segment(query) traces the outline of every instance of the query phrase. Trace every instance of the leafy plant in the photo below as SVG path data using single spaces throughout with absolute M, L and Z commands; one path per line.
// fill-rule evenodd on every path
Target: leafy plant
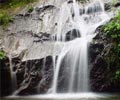
M 118 80 L 119 78 L 120 80 L 120 69 L 119 71 L 120 67 L 120 12 L 118 12 L 117 16 L 111 20 L 108 24 L 104 26 L 104 31 L 108 37 L 110 41 L 113 45 L 113 47 L 110 54 L 106 56 L 107 60 L 106 60 L 110 68 L 109 67 L 110 70 L 113 69 L 115 70 L 114 76 L 115 74 L 114 78 Z
M 30 13 L 35 9 L 31 6 L 28 7 L 28 12 Z
M 0 60 L 4 59 L 6 56 L 5 52 L 2 50 L 0 50 Z
M 113 36 L 113 39 L 116 34 L 116 37 L 114 38 L 120 37 L 120 11 L 117 16 L 108 24 L 105 26 L 104 30 L 108 35 Z
M 118 54 L 120 53 L 120 11 L 117 16 L 109 23 L 104 27 L 104 32 L 106 32 L 108 37 L 110 37 L 111 38 L 113 43 L 115 44 L 115 48 Z
M 112 0 L 112 5 L 115 5 L 118 1 L 119 0 Z
M 8 23 L 13 21 L 13 18 L 11 16 L 4 12 L 3 12 L 1 13 L 0 14 L 0 25 L 2 25 L 6 27 L 8 24 Z
M 37 0 L 6 0 L 6 2 L 5 2 L 1 5 L 0 6 L 0 27 L 2 24 L 3 28 L 6 28 L 9 23 L 9 22 L 13 21 L 12 15 L 13 16 L 15 14 L 21 9 L 27 5 L 30 6 L 28 10 L 30 13 L 34 10 L 33 9 L 30 5 L 34 2 L 39 1 Z
M 120 78 L 120 70 L 118 70 L 117 72 L 116 70 L 115 77 L 116 79 Z

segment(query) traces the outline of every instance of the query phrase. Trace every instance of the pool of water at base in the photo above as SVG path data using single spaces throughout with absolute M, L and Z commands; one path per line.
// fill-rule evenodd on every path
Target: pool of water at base
M 109 94 L 105 93 L 81 93 L 77 94 L 73 93 L 75 94 L 52 94 L 38 95 L 23 96 L 9 96 L 1 98 L 1 100 L 120 100 L 120 92 L 119 94 L 117 93 L 118 94 L 113 93 Z

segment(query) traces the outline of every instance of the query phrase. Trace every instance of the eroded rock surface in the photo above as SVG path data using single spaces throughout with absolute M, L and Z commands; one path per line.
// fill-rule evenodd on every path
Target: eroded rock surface
M 114 61 L 114 65 L 111 65 L 110 61 L 114 47 L 113 43 L 111 42 L 109 37 L 103 32 L 103 28 L 101 27 L 100 27 L 95 31 L 99 31 L 99 34 L 94 38 L 93 42 L 94 43 L 90 45 L 89 54 L 90 61 L 92 65 L 90 73 L 91 84 L 91 88 L 93 91 L 106 92 L 120 92 L 120 80 L 118 79 L 112 79 L 116 77 L 115 76 L 116 70 L 119 70 L 120 68 L 120 67 L 116 66 Z
M 2 30 L 3 36 L 0 34 L 3 38 L 1 38 L 0 43 L 0 48 L 4 49 L 5 53 L 6 51 L 7 56 L 12 58 L 13 69 L 12 70 L 16 73 L 17 83 L 16 92 L 15 90 L 14 94 L 19 95 L 28 95 L 40 93 L 45 93 L 50 89 L 53 77 L 53 69 L 54 71 L 53 65 L 52 54 L 53 56 L 55 52 L 54 50 L 55 42 L 50 38 L 56 33 L 58 23 L 59 15 L 57 12 L 61 9 L 59 9 L 60 5 L 66 0 L 47 0 L 43 3 L 44 0 L 39 4 L 34 7 L 34 11 L 30 14 L 27 10 L 21 12 L 15 16 L 13 23 L 10 23 L 10 25 L 6 30 Z M 100 27 L 95 31 L 99 34 L 94 38 L 93 43 L 90 44 L 89 59 L 90 57 L 89 63 L 94 65 L 90 68 L 91 70 L 90 75 L 91 81 L 90 83 L 92 87 L 92 90 L 97 91 L 119 91 L 120 89 L 120 82 L 118 81 L 114 81 L 108 80 L 110 76 L 109 77 L 109 72 L 107 68 L 108 65 L 105 59 L 104 59 L 111 50 L 113 47 L 108 38 L 104 35 L 102 33 L 101 27 Z M 2 85 L 1 89 L 3 94 L 1 95 L 7 95 L 11 94 L 12 89 L 11 88 L 11 79 L 10 75 L 9 60 L 7 59 L 3 59 L 5 60 L 0 60 L 1 66 L 0 65 L 2 76 Z M 67 23 L 66 21 L 65 26 L 63 32 L 67 33 L 66 40 L 67 41 L 75 39 L 76 37 L 80 37 L 80 33 L 75 29 L 71 29 Z M 108 4 L 104 6 L 106 6 L 106 10 L 110 10 L 112 6 Z M 71 31 L 75 31 L 76 34 L 72 35 L 72 37 L 70 37 Z M 59 47 L 57 51 L 56 49 L 56 54 L 59 54 Z M 119 7 L 119 3 L 118 2 L 115 6 L 115 7 Z M 71 0 L 67 3 L 71 4 L 72 2 Z M 113 72 L 117 69 L 112 68 Z M 60 73 L 66 73 L 64 71 Z M 59 84 L 59 88 L 61 85 L 63 84 Z M 63 77 L 59 78 L 62 79 Z M 74 13 L 73 16 L 74 18 Z M 114 88 L 115 90 L 112 89 Z

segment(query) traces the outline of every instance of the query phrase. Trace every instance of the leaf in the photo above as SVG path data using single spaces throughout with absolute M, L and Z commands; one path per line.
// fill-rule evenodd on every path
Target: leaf
M 113 38 L 117 38 L 118 37 L 117 34 L 114 34 L 110 36 Z
M 0 59 L 4 59 L 5 57 L 5 52 L 4 51 L 0 51 Z

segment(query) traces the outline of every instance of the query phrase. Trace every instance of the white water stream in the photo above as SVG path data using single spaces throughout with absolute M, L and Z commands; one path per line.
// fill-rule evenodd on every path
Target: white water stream
M 57 28 L 57 32 L 55 36 L 56 44 L 58 44 L 54 47 L 57 48 L 57 46 L 62 45 L 61 48 L 61 53 L 59 54 L 56 66 L 54 66 L 55 70 L 54 73 L 52 89 L 52 93 L 58 93 L 59 91 L 59 84 L 61 85 L 60 88 L 62 88 L 62 90 L 60 90 L 60 92 L 64 93 L 73 93 L 78 92 L 76 93 L 85 92 L 89 92 L 90 90 L 89 81 L 89 77 L 88 58 L 88 47 L 93 38 L 96 34 L 94 33 L 97 27 L 98 27 L 103 24 L 110 19 L 106 12 L 104 10 L 104 5 L 101 0 L 97 0 L 91 3 L 85 5 L 79 4 L 76 0 L 72 0 L 74 1 L 72 3 L 68 3 L 67 1 L 63 4 L 62 5 L 59 12 L 59 19 L 57 24 L 58 24 Z M 78 37 L 68 42 L 66 42 L 66 36 L 67 34 L 62 32 L 66 22 L 70 25 L 71 29 L 75 29 L 80 31 L 79 32 L 81 37 Z M 62 76 L 64 77 L 64 82 L 60 83 L 61 77 Z M 71 31 L 72 35 L 77 34 L 75 33 Z
M 74 0 L 70 2 L 66 0 L 61 6 L 59 12 L 54 16 L 59 15 L 56 17 L 58 17 L 55 22 L 57 22 L 56 27 L 57 25 L 57 29 L 53 35 L 52 39 L 56 42 L 54 47 L 53 56 L 53 65 L 54 71 L 53 82 L 51 88 L 48 92 L 49 93 L 53 93 L 49 96 L 56 94 L 57 93 L 65 93 L 70 95 L 76 93 L 83 93 L 90 92 L 89 79 L 89 74 L 88 55 L 89 43 L 92 42 L 93 37 L 96 35 L 95 31 L 97 27 L 101 26 L 102 25 L 107 22 L 110 18 L 104 9 L 104 3 L 100 0 L 94 0 L 85 4 L 81 4 L 76 0 Z M 13 70 L 12 61 L 10 56 L 10 64 L 11 76 L 13 83 L 13 87 L 14 85 L 13 92 L 16 88 L 15 84 L 17 83 L 16 81 L 16 77 L 12 77 L 17 75 L 16 74 Z M 66 37 L 69 35 L 65 32 L 67 29 L 70 33 L 70 40 L 68 41 Z M 35 54 L 31 53 L 35 49 L 31 49 L 30 56 L 31 54 L 34 59 Z M 41 44 L 40 46 L 36 45 L 37 51 L 40 51 L 39 47 L 43 45 Z M 43 67 L 45 67 L 46 58 L 45 60 L 44 58 L 44 63 Z M 38 93 L 40 92 L 39 87 L 40 87 L 38 84 Z M 55 52 L 60 52 L 59 55 Z M 46 27 L 47 25 L 47 19 L 46 21 Z M 44 51 L 47 48 L 43 48 Z M 11 47 L 11 51 L 12 53 L 12 49 Z M 46 46 L 49 47 L 49 46 L 50 45 Z

